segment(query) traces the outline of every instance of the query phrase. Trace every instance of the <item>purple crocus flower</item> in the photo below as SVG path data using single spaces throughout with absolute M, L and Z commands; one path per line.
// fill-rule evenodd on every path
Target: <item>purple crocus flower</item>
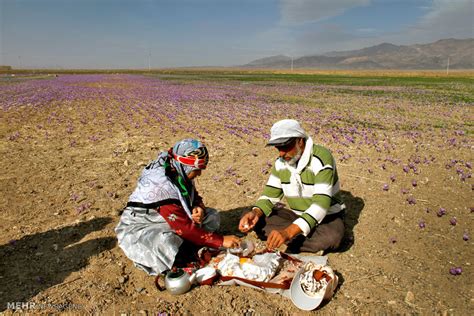
M 409 196 L 407 199 L 408 204 L 410 205 L 414 205 L 416 204 L 416 200 L 413 196 Z
M 463 239 L 464 241 L 468 241 L 469 240 L 469 236 L 467 232 L 466 231 L 463 235 Z
M 84 203 L 79 206 L 76 207 L 76 211 L 78 214 L 83 212 L 84 211 L 88 209 L 92 206 L 92 203 L 88 202 L 86 203 Z
M 412 186 L 415 187 L 417 186 L 417 181 L 416 180 L 412 180 Z
M 437 213 L 437 216 L 440 217 L 444 216 L 446 213 L 446 209 L 444 208 L 440 208 Z
M 425 222 L 422 220 L 418 223 L 419 228 L 424 229 L 426 226 Z
M 450 220 L 450 224 L 454 226 L 457 224 L 457 220 L 456 217 L 452 217 Z
M 386 191 L 390 190 L 389 189 L 389 185 L 388 184 L 384 184 L 383 186 L 383 190 Z
M 449 273 L 452 275 L 458 275 L 462 274 L 462 268 L 460 267 L 452 267 L 451 269 L 450 267 Z
M 17 139 L 20 137 L 20 133 L 18 131 L 13 134 L 9 136 L 9 140 L 12 141 L 16 140 Z

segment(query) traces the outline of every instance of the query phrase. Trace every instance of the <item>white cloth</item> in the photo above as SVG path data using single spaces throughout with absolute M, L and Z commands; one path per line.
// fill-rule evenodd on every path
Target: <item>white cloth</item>
M 304 150 L 301 157 L 298 162 L 296 167 L 291 165 L 285 161 L 284 163 L 290 172 L 291 174 L 290 179 L 291 183 L 296 183 L 298 187 L 298 191 L 300 196 L 302 195 L 303 185 L 301 179 L 301 173 L 305 167 L 309 164 L 312 154 L 313 145 L 313 141 L 311 137 L 308 137 Z
M 221 275 L 226 276 L 230 276 L 243 278 L 249 280 L 264 282 L 268 282 L 274 276 L 280 265 L 282 258 L 278 253 L 266 253 L 253 256 L 252 259 L 241 264 L 238 256 L 228 253 L 218 265 L 218 269 Z

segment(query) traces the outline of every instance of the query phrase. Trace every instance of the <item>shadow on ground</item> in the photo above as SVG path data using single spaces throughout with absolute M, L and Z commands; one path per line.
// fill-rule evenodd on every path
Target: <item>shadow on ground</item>
M 353 196 L 351 192 L 347 191 L 341 190 L 342 197 L 346 206 L 346 213 L 344 221 L 345 225 L 345 236 L 340 248 L 334 252 L 345 252 L 351 248 L 355 241 L 354 231 L 354 227 L 358 224 L 360 215 L 365 205 L 363 198 Z
M 19 240 L 13 240 L 6 244 L 0 246 L 0 310 L 5 310 L 10 302 L 27 302 L 38 293 L 63 282 L 72 272 L 80 270 L 88 264 L 89 258 L 102 252 L 113 248 L 117 242 L 113 237 L 100 238 L 79 242 L 88 234 L 102 229 L 111 222 L 111 218 L 97 218 L 85 222 L 23 237 Z
M 344 252 L 350 249 L 354 243 L 354 227 L 358 224 L 360 215 L 365 205 L 365 204 L 362 198 L 353 196 L 351 192 L 340 190 L 346 207 L 346 215 L 344 220 L 345 224 L 345 236 L 341 245 L 335 252 Z M 239 236 L 244 236 L 238 229 L 238 225 L 241 215 L 252 208 L 252 206 L 245 206 L 243 207 L 236 208 L 221 212 L 221 225 L 219 233 L 225 235 L 233 234 Z
M 220 212 L 221 218 L 221 223 L 220 228 L 218 232 L 223 235 L 229 235 L 231 234 L 239 236 L 243 236 L 246 235 L 242 233 L 238 230 L 238 226 L 240 219 L 241 215 L 245 212 L 249 211 L 253 206 L 253 205 L 246 206 L 232 209 L 226 211 Z

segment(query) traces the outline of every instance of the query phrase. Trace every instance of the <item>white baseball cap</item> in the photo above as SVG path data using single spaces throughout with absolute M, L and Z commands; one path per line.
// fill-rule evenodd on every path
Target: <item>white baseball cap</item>
M 321 304 L 323 300 L 329 300 L 333 295 L 338 283 L 338 278 L 330 267 L 326 266 L 325 269 L 329 274 L 332 278 L 332 280 L 318 292 L 313 296 L 308 295 L 303 289 L 301 285 L 300 279 L 300 275 L 306 272 L 303 266 L 297 273 L 296 273 L 292 281 L 290 288 L 290 294 L 293 304 L 301 310 L 310 311 L 315 309 Z
M 306 133 L 299 123 L 299 122 L 293 119 L 285 119 L 274 123 L 271 129 L 271 136 L 267 146 L 283 146 L 291 142 L 292 138 L 302 138 L 307 139 L 307 135 Z

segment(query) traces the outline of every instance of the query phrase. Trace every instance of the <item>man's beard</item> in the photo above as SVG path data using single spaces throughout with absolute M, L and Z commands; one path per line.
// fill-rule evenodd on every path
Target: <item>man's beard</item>
M 288 161 L 287 162 L 289 165 L 295 167 L 300 158 L 301 158 L 303 150 L 299 147 L 297 147 L 297 152 L 293 158 L 292 158 Z

